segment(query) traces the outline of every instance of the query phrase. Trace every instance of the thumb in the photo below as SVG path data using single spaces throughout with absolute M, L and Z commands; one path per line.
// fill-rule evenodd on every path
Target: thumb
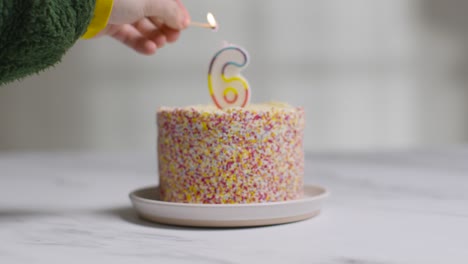
M 185 8 L 179 0 L 147 0 L 144 10 L 144 16 L 149 17 L 152 21 L 165 24 L 170 27 L 174 29 L 179 30 L 186 28 L 188 26 L 189 20 L 188 13 Z

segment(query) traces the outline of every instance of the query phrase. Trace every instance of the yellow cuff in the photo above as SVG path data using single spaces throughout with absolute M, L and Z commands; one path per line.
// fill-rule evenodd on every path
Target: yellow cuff
M 96 35 L 107 26 L 108 20 L 109 20 L 113 5 L 114 0 L 96 0 L 94 15 L 85 33 L 82 37 L 84 39 L 88 39 L 92 38 Z

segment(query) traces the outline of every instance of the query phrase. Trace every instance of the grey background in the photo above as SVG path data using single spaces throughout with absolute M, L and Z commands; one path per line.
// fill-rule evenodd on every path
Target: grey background
M 206 84 L 208 62 L 224 40 L 243 46 L 251 54 L 251 63 L 243 73 L 251 85 L 254 103 L 278 100 L 305 107 L 307 115 L 305 146 L 307 150 L 363 150 L 426 147 L 466 143 L 468 136 L 468 91 L 466 75 L 468 5 L 462 1 L 354 0 L 231 1 L 225 0 L 184 0 L 193 20 L 203 21 L 207 12 L 213 12 L 221 26 L 217 33 L 193 27 L 185 31 L 177 43 L 163 48 L 156 56 L 148 57 L 137 54 L 109 38 L 78 42 L 55 68 L 0 88 L 0 150 L 64 150 L 75 151 L 82 150 L 105 151 L 154 150 L 156 137 L 155 115 L 156 107 L 211 103 Z

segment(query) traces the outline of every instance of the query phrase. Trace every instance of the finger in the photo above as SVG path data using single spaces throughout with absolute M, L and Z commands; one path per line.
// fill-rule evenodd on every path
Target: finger
M 162 48 L 166 43 L 167 41 L 166 36 L 161 30 L 157 30 L 157 31 L 153 33 L 150 39 L 151 40 L 159 47 L 157 48 Z
M 153 0 L 151 1 L 147 1 L 147 5 L 144 11 L 145 12 L 144 16 L 152 18 L 152 22 L 154 18 L 155 18 L 165 24 L 174 29 L 182 29 L 186 27 L 186 20 L 183 8 L 181 8 L 179 2 L 172 0 Z
M 124 44 L 129 47 L 140 53 L 148 55 L 152 54 L 156 51 L 157 47 L 155 43 L 143 36 L 134 26 L 127 24 L 120 26 L 120 28 L 110 35 Z
M 184 6 L 180 0 L 175 0 L 182 12 L 185 19 L 184 23 L 186 28 L 190 23 L 190 19 L 191 21 L 190 15 L 188 11 L 185 6 Z
M 178 30 L 173 29 L 165 25 L 163 25 L 160 29 L 166 37 L 167 42 L 171 43 L 176 42 L 180 35 L 180 31 Z
M 155 18 L 151 19 L 150 17 L 150 20 L 166 37 L 167 42 L 171 42 L 170 43 L 174 42 L 178 39 L 180 34 L 180 30 L 178 30 L 171 28 L 163 23 L 163 22 Z M 154 34 L 148 38 L 154 39 L 152 38 L 156 35 Z
M 148 19 L 158 28 L 160 28 L 164 26 L 164 22 L 162 21 L 163 20 L 157 17 L 149 17 Z
M 144 18 L 135 23 L 134 24 L 135 28 L 144 36 L 148 39 L 152 41 L 156 44 L 158 48 L 162 48 L 166 43 L 166 36 L 162 29 L 165 26 L 161 26 L 161 28 L 159 28 L 152 22 L 148 19 Z
M 152 36 L 158 29 L 156 25 L 148 19 L 147 18 L 143 18 L 134 23 L 133 24 L 134 27 L 143 35 L 148 38 L 148 39 L 152 37 Z

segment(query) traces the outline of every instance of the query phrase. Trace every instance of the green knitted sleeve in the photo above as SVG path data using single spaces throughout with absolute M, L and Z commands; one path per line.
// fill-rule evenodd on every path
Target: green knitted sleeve
M 96 0 L 0 0 L 0 85 L 13 81 L 44 70 L 58 63 L 64 55 L 84 33 L 92 18 Z

